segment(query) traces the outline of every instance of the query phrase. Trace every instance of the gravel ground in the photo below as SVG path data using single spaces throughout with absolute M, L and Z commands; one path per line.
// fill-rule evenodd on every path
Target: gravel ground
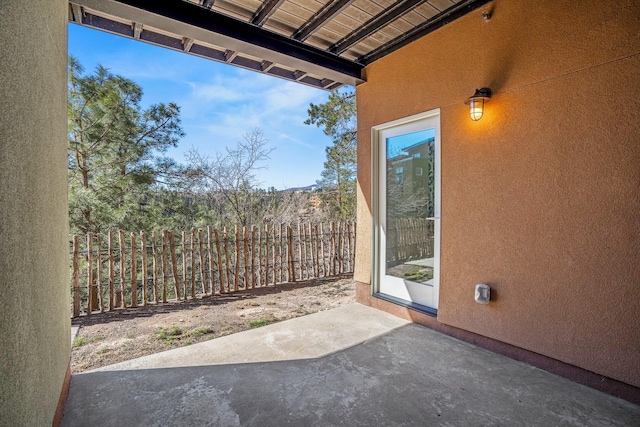
M 291 284 L 284 284 L 226 295 L 173 303 L 121 310 L 73 319 L 72 324 L 81 326 L 73 344 L 71 362 L 72 372 L 76 373 L 170 349 L 184 346 L 276 322 L 317 312 L 353 302 L 355 298 L 355 282 L 350 278 L 319 279 Z

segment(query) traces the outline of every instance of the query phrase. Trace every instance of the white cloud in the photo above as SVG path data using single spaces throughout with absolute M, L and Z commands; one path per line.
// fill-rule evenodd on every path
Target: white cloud
M 301 130 L 308 128 L 304 123 L 309 102 L 323 102 L 327 95 L 322 91 L 291 82 L 243 70 L 238 70 L 230 75 L 217 75 L 198 81 L 188 81 L 189 91 L 179 103 L 185 123 L 196 120 L 200 129 L 216 140 L 225 140 L 232 144 L 245 133 L 255 127 L 260 127 L 275 138 L 288 140 L 304 147 L 313 147 L 295 135 Z

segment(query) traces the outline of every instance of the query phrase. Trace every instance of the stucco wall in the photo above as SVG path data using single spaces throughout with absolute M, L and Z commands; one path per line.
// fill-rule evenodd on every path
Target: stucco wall
M 498 0 L 366 67 L 367 83 L 357 86 L 358 111 L 359 225 L 356 280 L 370 283 L 370 161 L 370 127 L 435 108 L 441 108 L 442 162 L 441 282 L 438 321 L 509 343 L 636 386 L 640 386 L 640 163 L 640 6 L 637 2 Z M 488 86 L 495 93 L 481 121 L 471 122 L 464 100 L 477 88 Z M 486 306 L 474 303 L 473 294 L 475 283 L 489 283 L 493 289 L 496 300 Z M 481 10 L 493 10 L 490 21 L 482 20 Z
M 0 8 L 0 134 L 0 424 L 10 426 L 40 426 L 51 425 L 62 388 L 70 356 L 70 324 L 69 320 L 66 117 L 67 2 L 63 0 L 1 0 Z

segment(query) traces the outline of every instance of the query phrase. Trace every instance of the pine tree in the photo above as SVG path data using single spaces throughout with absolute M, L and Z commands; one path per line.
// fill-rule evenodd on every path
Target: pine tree
M 146 109 L 141 108 L 142 89 L 135 82 L 113 74 L 100 65 L 92 75 L 83 75 L 82 65 L 74 58 L 70 56 L 68 67 L 68 129 L 69 205 L 71 233 L 101 232 L 117 228 L 136 230 L 147 228 L 154 218 L 146 209 L 152 187 L 160 173 L 173 163 L 158 156 L 176 144 L 183 133 L 180 125 L 179 108 L 175 103 L 153 105 Z
M 324 164 L 324 169 L 318 182 L 322 187 L 321 199 L 330 212 L 331 217 L 337 219 L 354 219 L 356 202 L 356 157 L 357 153 L 356 144 L 356 104 L 355 93 L 334 91 L 330 95 L 328 101 L 320 105 L 310 104 L 308 111 L 309 118 L 304 122 L 323 128 L 324 133 L 332 139 L 332 145 L 326 148 L 326 160 Z

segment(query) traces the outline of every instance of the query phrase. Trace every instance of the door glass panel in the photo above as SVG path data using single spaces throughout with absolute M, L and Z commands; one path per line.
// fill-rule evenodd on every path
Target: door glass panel
M 435 209 L 435 130 L 433 128 L 391 137 L 385 139 L 386 161 L 386 275 L 424 284 L 431 284 L 434 274 L 434 231 Z

